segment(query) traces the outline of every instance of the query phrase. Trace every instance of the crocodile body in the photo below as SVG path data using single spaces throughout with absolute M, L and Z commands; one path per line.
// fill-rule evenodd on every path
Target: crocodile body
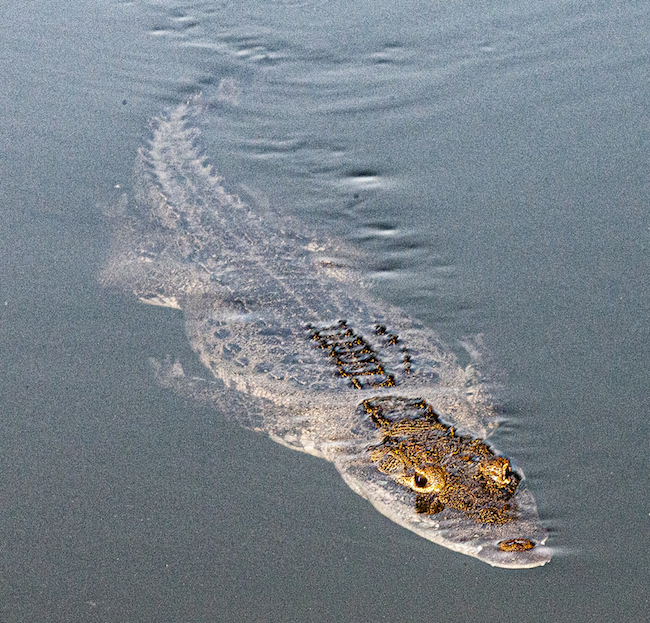
M 152 142 L 140 151 L 136 163 L 133 195 L 122 199 L 114 219 L 113 253 L 100 278 L 106 286 L 120 286 L 147 303 L 182 309 L 190 343 L 211 375 L 211 381 L 189 377 L 178 362 L 153 362 L 160 382 L 198 398 L 207 399 L 248 428 L 264 432 L 279 443 L 332 461 L 349 486 L 391 519 L 431 541 L 502 567 L 537 567 L 550 559 L 533 497 L 525 486 L 523 474 L 484 442 L 498 422 L 487 385 L 475 365 L 461 366 L 432 330 L 398 309 L 373 298 L 354 250 L 329 237 L 313 237 L 283 213 L 258 214 L 225 188 L 222 180 L 207 163 L 196 146 L 198 131 L 193 123 L 199 107 L 193 99 L 155 121 Z

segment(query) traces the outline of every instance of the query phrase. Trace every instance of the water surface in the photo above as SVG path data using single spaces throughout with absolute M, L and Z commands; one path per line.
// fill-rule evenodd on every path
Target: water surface
M 268 621 L 463 620 L 473 616 L 488 621 L 641 620 L 647 608 L 649 502 L 647 492 L 648 251 L 648 9 L 643 5 L 417 2 L 386 5 L 330 2 L 46 2 L 8 8 L 4 15 L 2 114 L 1 305 L 4 416 L 0 419 L 2 583 L 0 613 L 10 621 Z M 96 277 L 106 257 L 109 233 L 102 212 L 129 185 L 136 149 L 148 136 L 147 119 L 200 90 L 213 99 L 203 138 L 209 157 L 233 187 L 257 207 L 279 205 L 319 231 L 338 234 L 364 252 L 379 295 L 422 319 L 451 342 L 481 332 L 507 385 L 503 397 L 506 422 L 492 442 L 523 467 L 557 552 L 549 566 L 529 571 L 500 570 L 437 547 L 387 521 L 345 486 L 328 465 L 238 428 L 207 404 L 194 404 L 156 386 L 148 368 L 148 356 L 192 358 L 178 311 L 150 308 L 97 286 Z M 232 78 L 238 86 L 238 102 L 217 100 L 221 79 Z

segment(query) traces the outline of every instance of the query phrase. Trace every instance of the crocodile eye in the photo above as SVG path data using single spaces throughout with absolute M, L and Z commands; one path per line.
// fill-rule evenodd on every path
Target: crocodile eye
M 420 488 L 424 488 L 426 487 L 428 483 L 428 479 L 424 476 L 418 473 L 416 473 L 414 477 L 414 483 L 416 487 Z

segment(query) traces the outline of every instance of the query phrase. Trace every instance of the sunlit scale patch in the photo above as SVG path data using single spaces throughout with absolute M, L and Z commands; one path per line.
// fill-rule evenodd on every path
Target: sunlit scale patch
M 386 326 L 377 324 L 375 327 L 374 333 L 378 336 L 382 336 L 384 339 L 384 344 L 389 345 L 396 345 L 399 341 L 399 336 L 386 328 Z
M 374 331 L 375 335 L 381 338 L 383 346 L 391 347 L 400 344 L 400 340 L 398 335 L 392 331 L 387 329 L 386 326 L 377 324 Z M 400 350 L 402 354 L 402 363 L 404 372 L 408 374 L 412 371 L 412 358 L 406 346 L 401 346 Z
M 511 552 L 515 551 L 519 552 L 522 551 L 526 551 L 535 548 L 535 543 L 529 539 L 521 538 L 515 538 L 511 539 L 502 541 L 498 544 L 500 549 L 503 551 Z
M 362 402 L 360 408 L 383 433 L 383 442 L 368 448 L 371 460 L 376 463 L 379 470 L 415 493 L 414 509 L 416 513 L 436 514 L 447 508 L 459 511 L 476 522 L 502 524 L 518 519 L 518 510 L 513 498 L 521 478 L 511 468 L 509 460 L 496 455 L 482 440 L 457 434 L 453 428 L 442 423 L 431 407 L 423 400 L 390 396 L 372 398 Z
M 394 375 L 387 372 L 384 364 L 370 344 L 361 336 L 348 327 L 346 321 L 340 321 L 335 325 L 317 328 L 312 325 L 308 325 L 309 337 L 316 342 L 317 347 L 327 351 L 337 369 L 340 376 L 349 380 L 350 384 L 357 389 L 365 389 L 371 387 L 392 387 L 396 384 Z

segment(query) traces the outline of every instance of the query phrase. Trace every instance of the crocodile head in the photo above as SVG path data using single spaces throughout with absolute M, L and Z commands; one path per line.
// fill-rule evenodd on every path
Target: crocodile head
M 382 431 L 382 442 L 369 448 L 370 458 L 381 472 L 388 475 L 396 482 L 415 492 L 414 507 L 416 513 L 436 514 L 447 508 L 453 509 L 480 523 L 507 523 L 517 518 L 517 505 L 512 501 L 521 477 L 512 470 L 509 459 L 496 455 L 483 440 L 460 435 L 451 427 L 440 422 L 430 406 L 423 401 L 389 396 L 365 400 L 362 405 L 372 420 Z

